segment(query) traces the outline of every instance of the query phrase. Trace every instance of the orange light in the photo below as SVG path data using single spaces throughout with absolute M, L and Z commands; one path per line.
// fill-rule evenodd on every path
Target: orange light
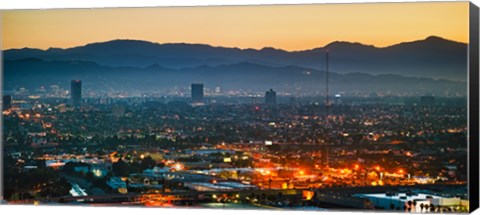
M 304 175 L 306 173 L 302 170 L 300 170 L 299 173 L 300 175 Z
M 380 171 L 380 167 L 379 166 L 375 166 L 375 170 Z
M 359 165 L 357 163 L 354 167 L 355 169 L 359 169 Z
M 303 199 L 307 200 L 311 200 L 313 198 L 314 194 L 314 192 L 312 191 L 304 190 L 303 192 L 302 190 L 302 195 Z
M 405 170 L 401 169 L 397 171 L 400 173 L 398 174 L 403 174 L 405 172 L 403 171 Z
M 174 166 L 175 170 L 179 171 L 183 169 L 183 166 L 180 164 L 178 163 Z

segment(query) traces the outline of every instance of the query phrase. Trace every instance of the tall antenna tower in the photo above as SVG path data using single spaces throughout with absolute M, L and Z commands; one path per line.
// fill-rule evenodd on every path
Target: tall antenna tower
M 329 99 L 329 50 L 326 50 L 326 98 L 325 102 L 326 110 L 326 114 L 328 117 L 329 111 L 330 102 Z
M 329 95 L 329 50 L 326 50 L 326 87 L 325 91 L 326 95 L 325 104 L 326 112 L 325 117 L 325 121 L 328 125 L 329 108 L 330 106 Z M 326 145 L 324 147 L 324 157 L 325 155 L 324 162 L 324 168 L 329 168 L 329 146 L 327 142 Z

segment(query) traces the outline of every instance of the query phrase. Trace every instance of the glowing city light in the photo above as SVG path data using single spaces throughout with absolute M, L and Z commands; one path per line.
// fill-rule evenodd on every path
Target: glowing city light
M 174 169 L 177 171 L 183 170 L 183 166 L 180 164 L 178 163 L 174 165 Z

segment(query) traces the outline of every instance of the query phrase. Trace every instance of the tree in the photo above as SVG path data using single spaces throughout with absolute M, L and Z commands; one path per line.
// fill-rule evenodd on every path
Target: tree
M 50 182 L 47 187 L 44 188 L 39 194 L 44 197 L 61 196 L 65 196 L 69 194 L 69 190 L 71 189 L 71 186 L 65 178 L 61 178 Z
M 141 166 L 140 164 L 142 170 L 149 169 L 150 169 L 154 168 L 157 164 L 157 162 L 150 156 L 148 156 L 143 159 L 142 158 L 141 164 Z
M 129 168 L 127 163 L 126 163 L 120 158 L 117 162 L 112 164 L 112 169 L 115 175 L 118 176 L 128 176 L 129 174 Z
M 89 170 L 86 174 L 86 178 L 89 179 L 93 179 L 94 178 L 94 174 L 90 171 Z
M 75 173 L 75 167 L 87 167 L 89 170 L 91 167 L 91 165 L 89 164 L 78 162 L 68 162 L 63 166 L 62 170 L 67 173 Z
M 158 163 L 155 165 L 160 168 L 166 167 L 164 166 L 166 165 L 162 162 Z

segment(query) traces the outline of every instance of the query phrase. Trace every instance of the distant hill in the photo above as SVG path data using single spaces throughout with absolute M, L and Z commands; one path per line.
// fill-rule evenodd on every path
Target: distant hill
M 289 92 L 293 95 L 314 95 L 324 92 L 325 82 L 325 72 L 321 70 L 315 70 L 299 66 L 272 66 L 249 62 L 242 62 L 220 65 L 202 65 L 178 69 L 165 67 L 157 63 L 143 67 L 125 66 L 110 66 L 102 65 L 96 62 L 72 60 L 44 60 L 36 58 L 25 58 L 21 59 L 4 61 L 4 90 L 18 89 L 20 87 L 26 87 L 32 90 L 43 86 L 47 87 L 54 84 L 68 89 L 71 79 L 81 79 L 84 89 L 145 92 L 159 90 L 167 90 L 174 87 L 182 87 L 187 88 L 191 83 L 198 82 L 204 83 L 206 88 L 212 89 L 216 86 L 221 86 L 223 90 L 246 89 L 261 92 L 271 88 L 281 92 Z M 332 93 L 339 92 L 350 95 L 370 93 L 414 95 L 432 94 L 437 95 L 466 95 L 466 81 L 438 80 L 427 78 L 409 77 L 393 74 L 374 75 L 365 73 L 351 73 L 343 74 L 336 72 L 330 72 L 330 88 Z
M 12 49 L 4 51 L 4 59 L 10 62 L 27 58 L 34 58 L 49 61 L 87 61 L 109 67 L 139 67 L 144 68 L 156 64 L 166 68 L 177 69 L 185 69 L 202 66 L 213 67 L 238 64 L 244 62 L 272 67 L 293 66 L 322 71 L 325 67 L 325 53 L 328 49 L 330 53 L 330 71 L 340 74 L 355 73 L 363 73 L 372 75 L 385 74 L 438 79 L 444 79 L 465 81 L 467 77 L 467 44 L 446 40 L 439 37 L 432 36 L 425 39 L 411 42 L 406 42 L 382 48 L 356 43 L 337 41 L 322 47 L 309 50 L 291 52 L 272 48 L 254 49 L 246 49 L 215 47 L 209 45 L 176 43 L 172 44 L 161 44 L 144 41 L 132 40 L 116 40 L 105 42 L 93 43 L 82 46 L 64 49 L 52 48 L 45 50 L 27 48 L 21 49 Z

